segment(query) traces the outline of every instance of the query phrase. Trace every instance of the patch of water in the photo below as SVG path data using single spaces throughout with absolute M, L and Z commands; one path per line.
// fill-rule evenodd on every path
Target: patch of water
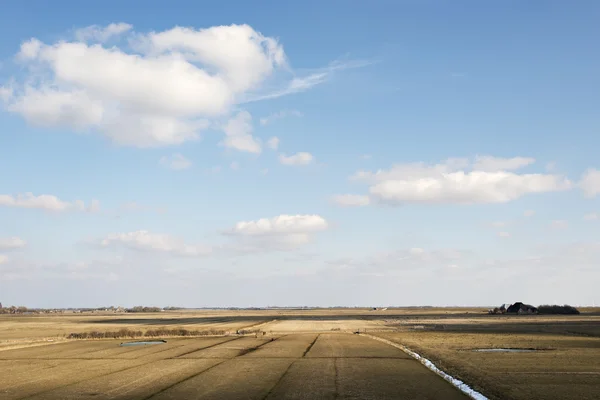
M 483 349 L 474 349 L 471 351 L 478 352 L 506 352 L 515 353 L 530 352 L 534 352 L 539 351 L 535 349 L 515 348 L 485 348 Z
M 126 346 L 134 346 L 153 345 L 166 343 L 166 340 L 156 340 L 154 341 L 146 341 L 128 342 L 122 343 L 119 345 L 123 347 Z

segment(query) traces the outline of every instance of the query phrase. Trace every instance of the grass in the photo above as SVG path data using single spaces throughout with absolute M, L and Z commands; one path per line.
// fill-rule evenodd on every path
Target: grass
M 517 317 L 496 317 L 491 320 L 487 318 L 443 325 L 424 323 L 424 329 L 414 330 L 407 328 L 401 332 L 376 334 L 382 337 L 404 345 L 430 360 L 440 368 L 451 375 L 462 380 L 491 399 L 600 399 L 600 365 L 597 361 L 600 357 L 600 334 L 600 319 L 593 317 L 571 321 L 572 316 L 534 317 Z M 471 351 L 479 348 L 512 348 L 537 349 L 541 351 L 527 353 L 488 353 Z M 582 330 L 589 334 L 582 335 Z
M 407 308 L 372 312 L 367 309 L 267 310 L 182 310 L 140 315 L 0 315 L 0 397 L 10 400 L 28 397 L 50 400 L 84 397 L 126 399 L 203 397 L 225 399 L 242 397 L 251 399 L 310 398 L 464 398 L 461 393 L 400 350 L 369 338 L 348 333 L 356 329 L 400 343 L 428 358 L 446 372 L 464 381 L 492 399 L 600 399 L 600 309 L 580 309 L 579 315 L 487 315 L 487 309 Z M 161 346 L 118 347 L 122 339 L 169 337 Z M 546 349 L 535 353 L 477 353 L 473 349 L 500 347 Z M 24 346 L 29 343 L 37 346 L 8 350 L 8 346 Z M 261 331 L 269 335 L 246 336 Z

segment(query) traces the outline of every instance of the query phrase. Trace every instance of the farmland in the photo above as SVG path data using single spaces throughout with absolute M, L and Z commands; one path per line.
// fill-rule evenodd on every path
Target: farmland
M 382 312 L 365 309 L 319 309 L 315 310 L 206 310 L 167 312 L 147 314 L 0 315 L 0 398 L 5 399 L 184 399 L 391 399 L 396 398 L 443 399 L 463 399 L 467 396 L 398 348 L 374 339 L 379 338 L 405 346 L 429 359 L 449 374 L 462 380 L 491 399 L 594 399 L 600 396 L 600 312 L 586 309 L 580 316 L 489 316 L 481 309 L 390 309 Z M 118 344 L 134 339 L 127 338 L 84 340 L 66 339 L 69 334 L 78 332 L 130 330 L 140 332 L 172 328 L 204 332 L 200 337 L 167 336 L 164 344 L 123 347 Z M 472 351 L 492 348 L 515 348 L 537 350 L 521 353 Z

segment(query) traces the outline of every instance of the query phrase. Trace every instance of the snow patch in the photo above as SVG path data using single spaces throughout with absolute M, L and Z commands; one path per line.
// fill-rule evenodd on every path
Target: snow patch
M 443 378 L 471 398 L 475 400 L 488 400 L 488 398 L 470 387 L 462 381 L 451 376 L 438 368 L 429 360 L 423 357 L 404 346 L 389 340 L 368 334 L 360 334 L 375 340 L 377 340 L 397 348 L 403 351 L 420 362 L 427 367 L 427 368 Z

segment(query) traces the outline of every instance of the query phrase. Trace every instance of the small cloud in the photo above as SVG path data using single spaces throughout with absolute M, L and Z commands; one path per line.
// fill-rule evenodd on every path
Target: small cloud
M 210 174 L 216 174 L 220 172 L 221 172 L 222 168 L 221 166 L 214 166 L 210 168 L 206 171 Z
M 548 162 L 545 167 L 546 171 L 548 172 L 552 172 L 556 170 L 556 163 L 554 162 Z
M 24 194 L 10 195 L 4 195 L 0 194 L 0 206 L 20 208 L 39 209 L 56 212 L 73 211 L 83 211 L 94 212 L 99 209 L 99 203 L 97 200 L 93 200 L 87 208 L 82 200 L 75 200 L 71 202 L 64 201 L 53 195 L 42 194 L 37 196 L 30 192 Z
M 593 198 L 598 194 L 600 194 L 600 170 L 589 168 L 584 174 L 579 184 L 580 187 L 583 191 L 585 196 L 589 198 Z
M 129 31 L 133 28 L 132 25 L 125 23 L 112 23 L 104 27 L 96 25 L 89 26 L 75 31 L 75 36 L 79 41 L 84 42 L 90 41 L 103 43 L 114 37 L 121 35 Z
M 238 162 L 234 161 L 230 164 L 230 169 L 233 170 L 238 170 L 240 166 Z
M 100 211 L 100 203 L 99 201 L 94 199 L 94 200 L 91 201 L 89 205 L 86 209 L 86 211 L 92 213 L 96 213 Z
M 18 237 L 11 237 L 9 238 L 0 238 L 0 250 L 11 250 L 21 248 L 26 246 L 26 242 L 22 239 Z
M 599 215 L 596 213 L 591 213 L 584 215 L 583 219 L 588 221 L 597 220 L 599 219 Z
M 339 195 L 333 196 L 332 201 L 336 204 L 343 207 L 352 207 L 365 206 L 370 204 L 370 200 L 369 196 L 363 195 L 348 194 Z
M 261 172 L 263 175 L 267 175 L 269 171 L 269 169 L 267 168 L 265 168 L 261 170 Z
M 225 138 L 220 144 L 226 147 L 234 149 L 239 151 L 260 154 L 262 150 L 261 144 L 253 135 L 252 117 L 250 113 L 244 110 L 239 112 L 236 116 L 232 117 L 222 128 L 225 134 Z
M 495 228 L 499 228 L 507 226 L 507 222 L 503 221 L 496 221 L 491 223 L 491 226 Z
M 264 117 L 260 119 L 260 125 L 265 126 L 270 124 L 279 119 L 281 119 L 292 116 L 297 117 L 303 117 L 303 113 L 299 111 L 295 110 L 285 110 L 269 115 L 268 117 Z
M 497 233 L 498 237 L 500 237 L 507 238 L 511 236 L 509 232 L 502 231 Z
M 564 220 L 554 220 L 550 223 L 550 227 L 553 229 L 559 230 L 560 229 L 566 229 L 568 226 L 568 221 Z
M 306 165 L 311 164 L 314 160 L 314 156 L 307 152 L 299 152 L 291 156 L 287 156 L 284 154 L 280 154 L 279 159 L 280 163 L 284 165 L 295 166 Z
M 526 212 L 525 210 L 523 214 L 524 216 L 525 217 L 532 217 L 535 213 L 535 211 L 533 210 L 526 210 Z
M 373 157 L 372 156 L 371 154 L 363 154 L 362 156 L 361 154 L 359 158 L 363 160 L 369 160 Z
M 164 156 L 159 160 L 159 164 L 163 166 L 172 170 L 183 170 L 192 166 L 192 162 L 181 154 L 177 153 L 170 156 Z
M 277 137 L 272 137 L 267 141 L 267 145 L 270 149 L 275 150 L 277 150 L 279 146 L 280 142 L 280 139 Z

